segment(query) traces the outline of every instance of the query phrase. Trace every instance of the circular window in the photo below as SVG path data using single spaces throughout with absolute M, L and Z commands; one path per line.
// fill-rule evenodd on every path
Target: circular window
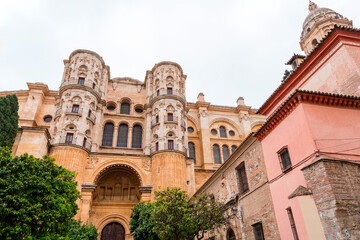
M 115 103 L 111 103 L 113 102 L 109 103 L 108 102 L 107 109 L 107 110 L 111 111 L 115 110 L 116 106 Z
M 47 115 L 42 119 L 46 122 L 51 122 L 52 120 L 52 116 L 48 115 Z
M 135 108 L 135 112 L 138 113 L 142 113 L 143 111 L 143 109 L 139 108 Z
M 212 129 L 211 132 L 214 136 L 215 135 L 217 134 L 217 130 L 216 129 Z
M 235 132 L 232 130 L 230 130 L 229 133 L 230 136 L 235 136 Z
M 195 130 L 191 127 L 188 127 L 187 129 L 189 133 L 193 133 L 194 131 Z

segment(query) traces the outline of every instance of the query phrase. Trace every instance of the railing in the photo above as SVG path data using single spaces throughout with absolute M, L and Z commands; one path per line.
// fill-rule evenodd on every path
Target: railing
M 68 114 L 76 114 L 81 115 L 83 110 L 82 108 L 75 109 L 73 108 L 66 108 L 65 113 Z
M 91 151 L 91 146 L 92 146 L 89 142 L 85 141 L 86 142 L 82 141 L 81 143 L 78 142 L 78 140 L 80 141 L 84 139 L 82 137 L 81 139 L 76 137 L 71 138 L 67 137 L 60 137 L 60 140 L 57 142 L 52 143 L 55 144 L 60 144 L 71 145 L 80 146 L 85 148 L 90 151 Z
M 149 102 L 153 101 L 152 100 L 158 96 L 162 96 L 166 95 L 168 96 L 172 96 L 172 95 L 181 97 L 182 99 L 186 100 L 185 95 L 181 93 L 177 90 L 172 90 L 172 92 L 171 93 L 166 90 L 168 89 L 161 89 L 159 90 L 149 97 Z
M 153 126 L 160 124 L 160 122 L 158 120 L 154 119 L 151 121 L 151 127 L 155 127 Z
M 71 79 L 63 82 L 60 87 L 61 88 L 65 86 L 71 85 L 84 86 L 89 89 L 89 88 L 93 90 L 98 94 L 99 94 L 100 98 L 102 97 L 102 93 L 99 87 L 95 85 L 94 84 L 90 79 L 85 80 L 83 83 L 84 84 L 80 84 L 78 79 Z
M 187 154 L 187 148 L 183 147 L 185 146 L 180 146 L 180 144 L 173 144 L 173 145 L 166 143 L 164 143 L 162 148 L 159 146 L 158 148 L 155 146 L 150 149 L 150 153 L 152 154 L 159 151 L 178 151 L 183 152 L 186 156 Z M 160 145 L 162 145 L 161 143 Z
M 55 117 L 56 117 L 60 115 L 61 113 L 61 109 L 57 109 L 59 110 L 56 110 L 54 118 Z
M 88 113 L 87 118 L 88 118 L 94 122 L 95 123 L 96 122 L 96 118 L 95 114 L 91 113 Z
M 174 116 L 169 118 L 168 116 L 164 116 L 164 122 L 167 123 L 177 123 L 178 121 L 178 117 Z

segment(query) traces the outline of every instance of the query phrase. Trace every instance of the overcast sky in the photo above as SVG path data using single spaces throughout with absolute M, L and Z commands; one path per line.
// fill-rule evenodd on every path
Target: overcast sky
M 48 85 L 50 89 L 57 90 L 60 85 L 63 71 L 63 59 L 68 59 L 71 52 L 77 49 L 87 49 L 97 52 L 110 67 L 111 77 L 130 77 L 144 81 L 145 73 L 159 61 L 173 61 L 179 63 L 187 76 L 186 85 L 187 101 L 195 102 L 199 92 L 204 92 L 206 100 L 213 104 L 235 106 L 238 96 L 245 97 L 245 104 L 258 108 L 280 83 L 286 66 L 283 64 L 295 53 L 301 53 L 299 42 L 303 22 L 308 13 L 308 0 L 198 0 L 119 0 L 115 1 L 107 0 L 82 1 L 68 0 L 55 1 L 35 0 L 0 0 L 0 91 L 27 89 L 26 82 L 42 82 Z M 318 6 L 332 9 L 352 20 L 355 27 L 360 27 L 360 0 L 316 0 Z

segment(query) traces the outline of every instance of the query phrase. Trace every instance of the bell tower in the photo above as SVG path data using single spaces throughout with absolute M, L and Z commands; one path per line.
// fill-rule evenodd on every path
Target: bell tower
M 332 10 L 327 8 L 319 8 L 315 2 L 309 1 L 309 13 L 305 20 L 303 24 L 303 30 L 301 34 L 300 41 L 300 45 L 302 50 L 308 55 L 317 45 L 331 30 L 334 26 L 353 27 L 352 21 L 347 19 L 347 18 Z
M 98 150 L 97 142 L 96 138 L 99 134 L 98 126 L 100 121 L 104 95 L 106 88 L 106 83 L 109 78 L 109 68 L 100 56 L 94 52 L 86 50 L 76 50 L 70 54 L 69 60 L 64 60 L 64 72 L 62 82 L 59 91 L 59 98 L 55 104 L 56 108 L 53 127 L 55 134 L 52 140 L 52 147 L 49 155 L 56 158 L 56 163 L 70 170 L 77 172 L 77 182 L 82 183 L 82 174 L 85 169 L 86 162 L 89 152 Z
M 146 79 L 147 101 L 147 124 L 148 134 L 146 137 L 146 147 L 145 152 L 151 155 L 152 161 L 152 182 L 154 190 L 159 190 L 168 187 L 179 187 L 187 191 L 187 183 L 188 179 L 187 168 L 187 140 L 186 123 L 187 119 L 186 114 L 185 83 L 186 77 L 183 73 L 182 68 L 178 64 L 171 62 L 160 62 L 154 66 L 152 70 L 147 72 Z

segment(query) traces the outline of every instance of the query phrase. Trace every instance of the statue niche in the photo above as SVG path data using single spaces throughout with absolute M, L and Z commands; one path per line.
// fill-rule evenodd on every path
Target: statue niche
M 140 182 L 138 178 L 131 172 L 125 169 L 116 169 L 110 170 L 103 174 L 98 181 L 97 186 L 95 190 L 93 201 L 96 202 L 104 201 L 125 202 L 139 202 L 140 198 L 140 194 L 138 189 Z

